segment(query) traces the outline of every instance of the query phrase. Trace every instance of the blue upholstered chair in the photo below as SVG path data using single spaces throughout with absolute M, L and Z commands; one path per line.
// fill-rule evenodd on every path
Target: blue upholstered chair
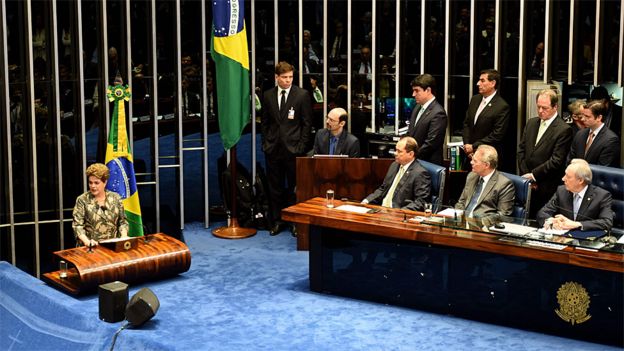
M 502 174 L 513 182 L 515 189 L 515 198 L 512 215 L 515 218 L 520 218 L 524 221 L 527 218 L 529 210 L 531 195 L 531 188 L 529 180 L 520 176 L 504 172 L 499 172 Z
M 432 210 L 435 213 L 442 201 L 444 192 L 444 188 L 446 176 L 446 168 L 442 166 L 425 161 L 419 160 L 419 162 L 429 173 L 431 177 L 432 188 L 431 195 Z
M 612 194 L 612 208 L 615 214 L 613 224 L 612 233 L 617 236 L 624 234 L 624 170 L 619 168 L 609 167 L 590 164 L 590 167 L 592 171 L 592 184 L 601 188 Z

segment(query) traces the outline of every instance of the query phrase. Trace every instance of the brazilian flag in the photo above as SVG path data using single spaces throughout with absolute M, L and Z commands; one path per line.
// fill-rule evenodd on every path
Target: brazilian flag
M 236 145 L 241 136 L 243 129 L 250 120 L 250 94 L 249 61 L 247 39 L 244 18 L 244 0 L 213 0 L 213 25 L 211 39 L 211 53 L 215 62 L 216 74 L 217 99 L 219 108 L 219 114 L 218 118 L 221 138 L 225 149 L 227 150 Z
M 107 96 L 110 102 L 114 102 L 114 107 L 106 152 L 106 158 L 105 162 L 110 172 L 110 176 L 106 186 L 107 190 L 113 191 L 117 193 L 121 196 L 129 226 L 129 236 L 144 236 L 139 198 L 133 163 L 133 159 L 128 140 L 126 125 L 125 102 L 129 100 L 131 95 L 128 85 L 122 86 L 121 76 L 117 75 L 114 86 L 109 86 L 107 90 Z

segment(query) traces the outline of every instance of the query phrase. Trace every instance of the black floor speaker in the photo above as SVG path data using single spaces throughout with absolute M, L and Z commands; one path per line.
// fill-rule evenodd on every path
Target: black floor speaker
M 154 293 L 148 288 L 142 288 L 131 298 L 127 305 L 125 313 L 125 317 L 131 326 L 137 327 L 143 324 L 154 316 L 158 310 L 160 304 L 158 299 Z
M 113 323 L 125 320 L 125 311 L 128 301 L 128 284 L 118 281 L 109 283 L 100 285 L 99 288 L 99 318 L 104 321 Z

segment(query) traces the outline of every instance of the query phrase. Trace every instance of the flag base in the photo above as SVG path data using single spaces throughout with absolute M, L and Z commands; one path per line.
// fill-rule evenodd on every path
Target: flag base
M 217 237 L 227 239 L 240 239 L 247 238 L 253 236 L 257 233 L 256 229 L 250 228 L 244 228 L 239 226 L 238 223 L 237 218 L 232 218 L 229 226 L 220 227 L 212 230 L 212 234 Z

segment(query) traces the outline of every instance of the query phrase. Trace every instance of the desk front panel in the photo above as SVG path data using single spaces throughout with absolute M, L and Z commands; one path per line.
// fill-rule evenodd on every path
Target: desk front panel
M 310 286 L 314 291 L 415 308 L 575 338 L 624 346 L 623 273 L 614 272 L 527 258 L 401 239 L 312 225 L 310 232 Z

